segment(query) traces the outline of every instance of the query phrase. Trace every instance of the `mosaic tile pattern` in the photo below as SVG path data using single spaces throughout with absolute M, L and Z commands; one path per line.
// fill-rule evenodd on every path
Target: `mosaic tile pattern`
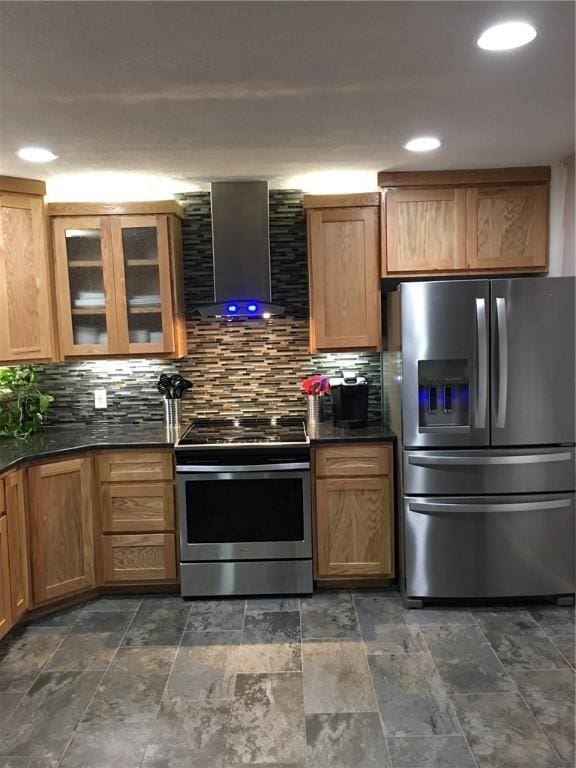
M 271 190 L 270 195 L 270 234 L 272 297 L 274 301 L 286 307 L 286 315 L 268 320 L 244 320 L 200 319 L 194 311 L 197 304 L 213 301 L 213 275 L 209 192 L 190 193 L 180 198 L 187 214 L 183 223 L 183 242 L 188 344 L 188 357 L 176 363 L 158 360 L 96 361 L 39 366 L 41 386 L 56 397 L 50 413 L 50 423 L 115 423 L 163 420 L 162 401 L 155 387 L 159 374 L 179 372 L 194 382 L 194 388 L 184 401 L 183 418 L 188 421 L 195 417 L 274 415 L 305 415 L 305 401 L 300 392 L 300 382 L 308 375 L 317 372 L 335 376 L 348 369 L 366 375 L 370 384 L 370 418 L 379 419 L 381 414 L 381 381 L 380 354 L 357 353 L 310 355 L 308 348 L 308 291 L 306 227 L 302 193 L 297 190 Z M 93 389 L 104 386 L 108 393 L 108 409 L 96 411 L 93 406 Z M 325 415 L 330 416 L 329 398 Z

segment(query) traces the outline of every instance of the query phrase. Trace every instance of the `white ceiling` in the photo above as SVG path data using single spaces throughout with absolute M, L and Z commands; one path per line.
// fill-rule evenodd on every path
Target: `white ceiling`
M 168 176 L 190 186 L 192 182 L 226 178 L 269 178 L 274 185 L 292 184 L 294 175 L 327 170 L 427 169 L 552 163 L 572 153 L 574 146 L 574 3 L 568 2 L 157 2 L 0 2 L 0 173 L 41 178 L 91 171 L 130 171 Z M 474 42 L 484 27 L 512 17 L 532 21 L 540 32 L 535 42 L 523 49 L 502 53 L 481 52 Z M 29 165 L 13 155 L 22 145 L 45 145 L 62 156 L 52 165 Z M 440 136 L 444 147 L 429 155 L 411 155 L 401 147 L 409 137 L 429 133 Z

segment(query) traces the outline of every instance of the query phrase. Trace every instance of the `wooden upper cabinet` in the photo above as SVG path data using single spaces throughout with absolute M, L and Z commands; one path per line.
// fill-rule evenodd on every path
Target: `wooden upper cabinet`
M 408 172 L 383 172 L 379 174 L 379 183 L 386 188 L 382 212 L 382 277 L 484 274 L 499 274 L 519 272 L 546 272 L 548 262 L 548 190 L 550 171 L 549 167 L 492 169 L 470 171 Z
M 34 600 L 39 603 L 58 598 L 89 588 L 95 584 L 93 515 L 94 479 L 91 456 L 33 466 L 28 470 L 30 495 L 29 516 L 32 558 L 32 576 Z
M 548 208 L 548 189 L 546 185 L 490 186 L 466 189 L 467 226 L 466 231 L 466 261 L 468 269 L 481 270 L 547 270 Z
M 12 618 L 15 623 L 25 612 L 30 604 L 29 565 L 27 525 L 24 474 L 22 470 L 17 470 L 7 475 L 4 480 L 7 521 L 8 546 L 10 573 Z
M 393 550 L 393 448 L 391 444 L 357 443 L 317 447 L 314 452 L 316 532 L 316 575 L 318 579 L 331 580 L 341 578 L 389 578 L 394 575 Z
M 381 349 L 379 257 L 379 210 L 377 205 L 312 208 L 309 197 L 304 203 L 308 209 L 308 238 L 310 297 L 310 351 Z M 327 198 L 322 197 L 323 205 L 327 205 Z
M 173 309 L 170 272 L 170 261 L 168 227 L 168 216 L 124 216 L 112 218 L 112 225 L 115 261 L 115 272 L 118 330 L 120 346 L 131 354 L 174 352 Z
M 122 206 L 49 205 L 52 223 L 56 264 L 56 289 L 62 339 L 62 348 L 64 357 L 154 354 L 180 358 L 186 351 L 181 247 L 180 242 L 180 221 L 177 215 L 166 213 L 128 213 L 124 215 L 108 215 L 109 208 L 122 212 Z M 138 210 L 135 203 L 123 206 L 127 211 Z M 141 204 L 146 208 L 154 209 L 154 204 Z M 78 215 L 61 215 L 77 211 Z M 90 211 L 93 215 L 79 215 Z
M 415 272 L 430 273 L 436 271 L 462 270 L 465 266 L 465 249 L 466 193 L 464 189 L 433 188 L 413 190 L 387 190 L 386 195 L 386 258 L 383 262 L 383 276 L 390 276 L 398 273 Z
M 48 259 L 48 244 L 43 196 L 2 192 L 4 177 L 0 177 L 0 361 L 15 362 L 30 360 L 49 360 L 55 357 L 51 278 Z
M 57 218 L 53 223 L 54 250 L 56 266 L 56 291 L 61 339 L 61 348 L 64 356 L 105 354 L 114 354 L 119 352 L 116 311 L 111 229 L 109 220 L 98 217 Z

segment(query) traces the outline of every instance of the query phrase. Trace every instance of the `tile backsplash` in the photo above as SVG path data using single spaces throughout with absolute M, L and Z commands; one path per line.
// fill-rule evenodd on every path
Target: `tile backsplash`
M 49 416 L 50 423 L 119 423 L 163 420 L 162 398 L 155 388 L 160 372 L 180 373 L 193 381 L 193 388 L 183 399 L 184 422 L 196 417 L 278 415 L 305 415 L 305 399 L 300 392 L 300 381 L 313 372 L 337 375 L 343 370 L 352 370 L 367 376 L 370 384 L 370 418 L 379 418 L 381 414 L 381 382 L 380 355 L 376 353 L 310 354 L 308 350 L 308 288 L 305 216 L 301 192 L 297 190 L 270 190 L 270 238 L 272 295 L 273 301 L 286 307 L 286 315 L 269 319 L 202 319 L 193 311 L 198 304 L 213 301 L 213 290 L 210 197 L 208 192 L 189 193 L 179 198 L 187 213 L 183 225 L 184 271 L 189 356 L 177 362 L 147 359 L 70 362 L 38 366 L 40 386 L 55 397 Z M 108 409 L 94 410 L 93 389 L 105 387 L 108 394 Z

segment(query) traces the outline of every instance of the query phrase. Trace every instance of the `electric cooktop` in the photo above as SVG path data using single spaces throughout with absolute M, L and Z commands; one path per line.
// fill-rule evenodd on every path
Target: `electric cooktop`
M 214 419 L 199 419 L 195 421 L 187 428 L 178 441 L 176 448 L 186 448 L 216 446 L 228 446 L 235 447 L 244 445 L 253 446 L 283 446 L 308 444 L 308 440 L 302 419 L 293 417 L 266 418 Z

